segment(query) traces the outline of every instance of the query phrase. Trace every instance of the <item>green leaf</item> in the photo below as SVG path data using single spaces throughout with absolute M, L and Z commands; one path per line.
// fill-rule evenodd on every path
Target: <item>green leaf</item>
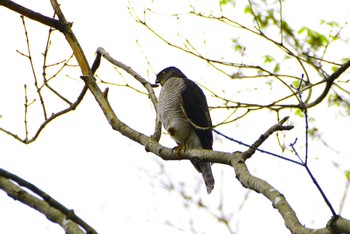
M 306 33 L 306 37 L 305 39 L 311 48 L 318 49 L 318 48 L 326 45 L 329 44 L 329 39 L 324 35 L 318 32 L 306 27 L 302 27 L 298 32 L 298 34 Z
M 303 32 L 307 30 L 307 28 L 306 27 L 302 27 L 302 28 L 298 30 L 298 34 L 302 34 Z
M 350 171 L 345 171 L 345 173 L 344 173 L 347 180 L 350 181 Z
M 273 80 L 271 79 L 269 79 L 264 83 L 271 87 L 272 85 Z
M 276 73 L 280 71 L 280 65 L 281 64 L 277 63 L 274 68 L 273 72 Z
M 310 130 L 308 132 L 310 137 L 315 138 L 319 137 L 319 131 L 317 127 L 313 127 L 308 129 Z
M 323 24 L 327 25 L 331 27 L 339 27 L 339 23 L 335 21 L 326 21 L 322 19 L 320 22 L 320 25 L 324 25 Z
M 332 72 L 336 72 L 338 70 L 338 66 L 332 66 L 331 68 Z
M 296 115 L 300 117 L 304 117 L 304 114 L 302 110 L 301 109 L 297 109 L 295 112 Z
M 221 6 L 224 5 L 228 4 L 228 3 L 232 1 L 228 0 L 220 0 L 220 4 Z
M 294 31 L 289 25 L 286 21 L 282 21 L 282 28 L 284 32 L 288 35 L 292 37 L 294 37 Z
M 333 106 L 332 105 L 339 107 L 340 106 L 342 102 L 342 98 L 339 95 L 335 94 L 330 94 L 328 97 L 328 102 L 329 106 Z
M 250 6 L 246 6 L 244 10 L 244 13 L 247 14 L 251 14 L 252 16 L 253 12 Z
M 297 89 L 300 87 L 300 81 L 297 80 L 292 82 L 292 86 Z
M 270 63 L 274 61 L 274 58 L 273 57 L 269 55 L 265 55 L 264 58 L 264 63 Z
M 238 44 L 238 46 L 237 44 L 234 48 L 235 52 L 242 51 L 243 51 L 244 46 L 243 48 L 242 46 Z

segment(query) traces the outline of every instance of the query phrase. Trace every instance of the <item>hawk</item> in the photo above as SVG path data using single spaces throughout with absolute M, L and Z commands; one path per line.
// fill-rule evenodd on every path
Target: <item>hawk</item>
M 167 131 L 176 142 L 180 148 L 182 147 L 190 149 L 205 149 L 212 150 L 213 139 L 212 130 L 212 124 L 206 98 L 203 92 L 199 86 L 191 80 L 186 77 L 177 67 L 167 67 L 157 74 L 156 83 L 160 83 L 162 87 L 158 102 L 158 112 L 159 118 L 162 124 Z M 200 162 L 197 160 L 191 160 L 192 163 L 197 170 L 197 171 L 201 173 L 205 183 L 208 194 L 214 189 L 214 180 L 211 169 L 211 163 L 207 162 Z

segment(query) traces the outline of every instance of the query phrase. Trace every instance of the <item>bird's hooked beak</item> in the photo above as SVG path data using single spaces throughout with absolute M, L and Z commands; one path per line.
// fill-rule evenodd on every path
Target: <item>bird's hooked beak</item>
M 151 84 L 151 87 L 155 88 L 159 87 L 159 83 L 158 85 L 156 81 L 156 84 Z
M 155 81 L 155 84 L 151 84 L 151 86 L 155 88 L 158 87 L 159 87 L 160 82 L 157 78 Z

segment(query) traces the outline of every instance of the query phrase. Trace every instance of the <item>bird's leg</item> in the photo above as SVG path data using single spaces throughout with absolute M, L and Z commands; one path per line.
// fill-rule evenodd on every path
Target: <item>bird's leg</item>
M 185 145 L 178 142 L 176 143 L 179 145 L 175 147 L 171 150 L 176 152 L 176 157 L 179 161 L 180 157 L 180 154 L 181 150 L 185 150 L 186 146 L 185 148 Z M 171 127 L 167 129 L 168 133 L 173 137 L 175 136 L 175 129 Z
M 171 150 L 176 152 L 176 157 L 179 161 L 180 157 L 180 154 L 181 150 L 185 150 L 186 148 L 184 144 L 179 144 L 179 145 L 173 148 L 173 149 Z

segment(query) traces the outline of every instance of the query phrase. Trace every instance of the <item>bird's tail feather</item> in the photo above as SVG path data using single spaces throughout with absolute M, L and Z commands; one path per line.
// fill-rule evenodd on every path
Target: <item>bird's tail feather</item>
M 207 192 L 209 194 L 210 194 L 214 187 L 215 181 L 212 172 L 211 167 L 211 163 L 207 162 L 196 162 L 192 161 L 193 164 L 196 169 L 201 173 L 206 186 Z

